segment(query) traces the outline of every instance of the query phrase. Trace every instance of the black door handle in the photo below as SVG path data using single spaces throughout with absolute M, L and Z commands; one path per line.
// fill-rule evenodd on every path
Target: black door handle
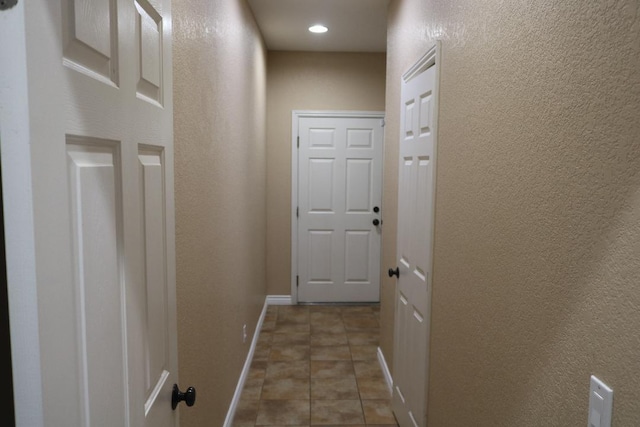
M 380 209 L 379 208 L 378 206 L 374 206 L 373 208 L 373 212 L 376 213 L 378 213 Z
M 372 223 L 373 223 L 374 226 L 378 226 L 380 223 L 381 222 L 377 219 L 373 219 Z
M 389 277 L 393 277 L 395 275 L 398 279 L 399 277 L 399 267 L 396 267 L 396 269 L 389 268 L 388 273 Z
M 190 407 L 193 406 L 196 400 L 196 391 L 194 387 L 188 387 L 184 393 L 180 391 L 177 384 L 173 384 L 172 401 L 172 409 L 175 410 L 177 406 L 180 401 L 185 401 L 186 405 Z

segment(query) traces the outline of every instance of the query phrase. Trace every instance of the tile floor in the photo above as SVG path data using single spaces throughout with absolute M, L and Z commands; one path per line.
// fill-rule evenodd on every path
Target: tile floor
M 233 427 L 278 426 L 359 426 L 396 427 L 397 423 L 391 411 L 390 395 L 377 358 L 379 330 L 379 305 L 356 306 L 312 305 L 308 306 L 268 306 L 248 377 L 234 419 Z

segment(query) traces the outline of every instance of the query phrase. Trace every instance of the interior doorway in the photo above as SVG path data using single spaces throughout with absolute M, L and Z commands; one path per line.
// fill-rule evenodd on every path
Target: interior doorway
M 292 180 L 292 302 L 299 303 L 341 302 L 378 302 L 380 287 L 380 256 L 382 217 L 381 207 L 382 193 L 382 165 L 384 112 L 293 111 Z

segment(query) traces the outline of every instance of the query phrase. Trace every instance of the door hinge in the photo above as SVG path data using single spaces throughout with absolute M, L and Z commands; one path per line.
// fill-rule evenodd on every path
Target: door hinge
M 300 138 L 298 135 L 297 140 L 297 148 L 299 148 L 300 142 Z
M 296 217 L 299 217 L 299 207 L 297 207 L 296 210 Z
M 385 127 L 386 121 L 385 123 L 385 119 L 381 119 L 381 127 Z
M 296 276 L 296 287 L 299 287 L 299 276 Z

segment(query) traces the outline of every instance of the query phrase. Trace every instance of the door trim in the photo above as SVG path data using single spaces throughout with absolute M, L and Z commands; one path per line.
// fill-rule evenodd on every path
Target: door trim
M 378 118 L 384 121 L 385 115 L 385 111 L 362 111 L 340 110 L 292 110 L 291 157 L 292 161 L 291 166 L 291 270 L 291 304 L 298 304 L 297 281 L 296 279 L 298 274 L 297 267 L 298 256 L 297 251 L 297 245 L 298 235 L 297 230 L 298 222 L 297 218 L 298 196 L 298 137 L 299 119 L 304 118 L 321 118 L 325 117 L 346 118 Z M 384 165 L 384 151 L 382 164 Z

